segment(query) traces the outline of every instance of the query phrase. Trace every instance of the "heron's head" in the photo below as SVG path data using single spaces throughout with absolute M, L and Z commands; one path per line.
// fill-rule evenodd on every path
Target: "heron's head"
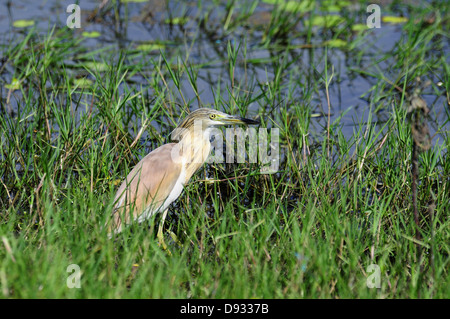
M 217 110 L 206 108 L 199 108 L 188 115 L 172 133 L 172 140 L 180 140 L 182 136 L 183 132 L 189 131 L 194 129 L 195 125 L 197 125 L 204 131 L 210 128 L 218 126 L 233 125 L 242 124 L 244 125 L 259 124 L 259 121 L 248 119 L 238 116 L 233 116 Z

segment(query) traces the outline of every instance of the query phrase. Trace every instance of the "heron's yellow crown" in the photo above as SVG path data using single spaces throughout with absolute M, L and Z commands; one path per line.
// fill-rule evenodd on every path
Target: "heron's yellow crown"
M 253 124 L 259 124 L 259 122 L 254 120 L 248 119 L 238 116 L 233 116 L 217 110 L 206 108 L 199 108 L 188 115 L 178 126 L 172 133 L 171 140 L 177 141 L 181 140 L 183 132 L 187 130 L 190 131 L 194 129 L 194 123 L 198 123 L 199 120 L 203 131 L 211 127 L 217 126 L 230 125 L 242 124 L 246 125 Z

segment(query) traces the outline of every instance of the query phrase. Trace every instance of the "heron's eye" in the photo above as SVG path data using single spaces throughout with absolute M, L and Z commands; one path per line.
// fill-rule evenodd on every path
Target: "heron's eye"
M 217 118 L 217 115 L 215 114 L 211 114 L 210 117 L 211 120 L 213 120 Z

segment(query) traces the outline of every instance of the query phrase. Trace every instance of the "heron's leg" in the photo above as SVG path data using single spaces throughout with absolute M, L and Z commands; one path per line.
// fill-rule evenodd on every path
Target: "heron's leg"
M 162 219 L 159 226 L 157 235 L 160 246 L 162 246 L 164 250 L 168 250 L 170 254 L 170 252 L 167 248 L 167 245 L 165 244 L 163 232 L 163 228 L 166 217 L 167 217 L 168 209 L 166 209 L 163 214 Z M 169 230 L 169 233 L 172 238 L 177 244 L 181 246 L 181 244 L 177 237 L 173 232 Z
M 166 209 L 163 214 L 162 219 L 159 225 L 159 227 L 157 235 L 159 242 L 160 246 L 162 246 L 164 250 L 167 250 L 167 245 L 165 244 L 163 232 L 163 227 L 166 217 L 167 217 L 168 209 Z

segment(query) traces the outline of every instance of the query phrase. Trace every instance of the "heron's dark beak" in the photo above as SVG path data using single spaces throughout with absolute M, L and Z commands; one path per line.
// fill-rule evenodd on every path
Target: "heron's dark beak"
M 238 124 L 251 125 L 260 124 L 260 122 L 255 120 L 245 118 L 238 116 L 229 116 L 221 119 L 219 120 L 225 125 L 234 125 Z

